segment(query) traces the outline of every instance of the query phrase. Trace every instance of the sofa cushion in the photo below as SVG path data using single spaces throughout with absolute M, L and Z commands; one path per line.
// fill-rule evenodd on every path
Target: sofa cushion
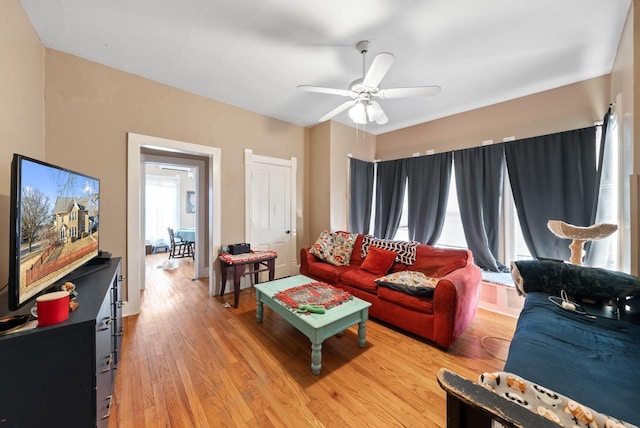
M 347 266 L 337 266 L 327 263 L 318 262 L 309 264 L 308 271 L 309 276 L 319 280 L 327 282 L 331 284 L 337 284 L 342 273 L 349 270 L 354 268 Z M 356 267 L 355 270 L 359 270 Z
M 350 265 L 360 266 L 363 261 L 364 261 L 364 257 L 362 257 L 362 248 L 363 240 L 365 235 L 361 234 L 358 234 L 354 244 L 352 252 L 350 261 Z
M 423 272 L 427 277 L 443 277 L 457 269 L 462 268 L 470 264 L 472 260 L 472 256 L 470 251 L 465 249 L 439 248 L 426 245 L 419 245 L 416 250 L 416 260 L 411 267 L 411 270 Z
M 440 278 L 436 278 L 428 277 L 421 272 L 407 270 L 405 271 L 395 272 L 376 279 L 376 283 L 379 285 L 412 295 L 416 296 L 429 297 L 433 296 L 434 290 Z
M 433 314 L 433 300 L 430 296 L 429 298 L 415 296 L 399 291 L 384 287 L 379 287 L 377 292 L 378 298 L 391 302 L 399 306 L 404 307 L 419 312 Z
M 340 278 L 340 283 L 365 291 L 370 292 L 375 294 L 378 289 L 375 279 L 379 277 L 379 275 L 370 273 L 368 271 L 356 268 L 352 268 L 341 273 Z
M 369 248 L 373 246 L 384 249 L 397 252 L 396 261 L 409 265 L 415 262 L 416 258 L 416 249 L 420 242 L 410 241 L 412 242 L 404 241 L 396 241 L 376 238 L 370 235 L 366 235 L 363 240 L 362 249 L 362 257 L 366 258 Z
M 364 270 L 377 275 L 384 275 L 390 270 L 393 265 L 397 255 L 396 252 L 371 246 L 369 249 L 368 253 L 360 267 L 361 270 Z

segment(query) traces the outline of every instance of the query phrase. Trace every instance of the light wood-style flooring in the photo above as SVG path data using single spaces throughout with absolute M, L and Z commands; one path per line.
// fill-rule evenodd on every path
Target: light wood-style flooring
M 435 375 L 440 367 L 446 367 L 474 380 L 484 371 L 497 371 L 503 368 L 508 342 L 515 328 L 515 319 L 479 309 L 474 322 L 461 338 L 446 352 L 422 340 L 372 320 L 367 322 L 367 346 L 358 348 L 356 325 L 342 335 L 329 338 L 323 344 L 321 374 L 315 377 L 310 370 L 310 341 L 265 305 L 263 323 L 256 323 L 255 295 L 252 289 L 242 290 L 239 308 L 224 308 L 223 302 L 233 302 L 233 294 L 208 298 L 207 280 L 192 281 L 193 263 L 190 259 L 179 259 L 180 269 L 166 272 L 157 267 L 167 258 L 166 254 L 147 255 L 146 288 L 141 295 L 141 314 L 124 319 L 125 330 L 109 427 L 343 427 L 442 427 L 446 425 L 445 394 L 438 385 Z

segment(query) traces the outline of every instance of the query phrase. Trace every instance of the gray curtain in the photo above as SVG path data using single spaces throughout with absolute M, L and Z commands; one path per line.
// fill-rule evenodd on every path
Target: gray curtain
M 369 234 L 373 194 L 374 174 L 374 163 L 351 158 L 350 161 L 349 212 L 349 232 L 356 233 Z
M 406 159 L 407 188 L 408 196 L 408 219 L 409 239 L 432 245 L 436 243 L 443 228 L 447 205 L 453 152 L 447 152 L 434 155 L 410 158 Z
M 472 148 L 454 152 L 455 172 L 457 193 L 462 223 L 468 247 L 473 252 L 475 264 L 484 269 L 496 272 L 509 270 L 498 260 L 500 237 L 500 205 L 503 186 L 504 164 L 504 149 L 502 144 Z
M 539 257 L 566 260 L 570 258 L 569 241 L 558 238 L 547 228 L 548 220 L 555 219 L 579 226 L 591 225 L 595 194 L 596 172 L 595 126 L 582 129 L 526 139 L 504 145 L 507 166 L 515 203 L 524 239 L 531 254 L 535 259 Z
M 386 161 L 377 163 L 376 190 L 376 199 L 374 233 L 377 238 L 393 239 L 398 228 L 402 212 L 406 182 L 406 170 L 405 159 L 398 159 L 400 160 Z

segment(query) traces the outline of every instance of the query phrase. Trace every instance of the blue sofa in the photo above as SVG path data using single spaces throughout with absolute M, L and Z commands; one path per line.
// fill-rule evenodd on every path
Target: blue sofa
M 600 413 L 627 423 L 640 426 L 640 409 L 637 405 L 640 388 L 640 326 L 637 313 L 620 307 L 621 314 L 634 322 L 617 319 L 615 306 L 589 305 L 583 303 L 575 308 L 562 308 L 562 298 L 555 293 L 540 291 L 545 287 L 532 283 L 528 289 L 525 283 L 526 299 L 511 342 L 504 372 L 512 374 L 564 396 Z M 536 408 L 528 409 L 454 373 L 444 369 L 438 374 L 439 383 L 447 393 L 448 427 L 489 427 L 493 419 L 509 426 L 557 426 L 535 412 Z M 640 298 L 620 295 L 624 305 Z M 637 295 L 637 290 L 633 290 L 633 295 Z

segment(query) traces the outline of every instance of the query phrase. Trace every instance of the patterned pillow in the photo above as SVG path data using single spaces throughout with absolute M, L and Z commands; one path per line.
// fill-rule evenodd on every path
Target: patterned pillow
M 479 384 L 487 389 L 536 413 L 564 427 L 617 427 L 622 428 L 635 426 L 595 411 L 569 398 L 513 374 L 505 372 L 496 372 L 494 373 L 483 373 L 479 378 Z
M 361 257 L 365 259 L 370 246 L 374 246 L 380 248 L 389 250 L 397 253 L 396 261 L 406 265 L 410 265 L 414 263 L 416 259 L 416 249 L 420 242 L 412 241 L 396 241 L 376 238 L 370 235 L 366 235 L 363 239 Z
M 395 272 L 375 280 L 378 285 L 383 286 L 415 296 L 426 297 L 432 297 L 439 278 L 428 277 L 421 272 L 411 271 L 401 271 L 399 272 Z
M 332 233 L 327 230 L 323 230 L 320 234 L 317 240 L 311 247 L 309 251 L 312 255 L 316 256 L 319 260 L 327 261 L 331 255 L 332 250 L 333 246 L 333 242 L 334 238 Z
M 334 265 L 340 266 L 349 265 L 351 256 L 356 239 L 358 235 L 339 231 L 333 233 L 333 244 L 329 256 L 325 261 Z

